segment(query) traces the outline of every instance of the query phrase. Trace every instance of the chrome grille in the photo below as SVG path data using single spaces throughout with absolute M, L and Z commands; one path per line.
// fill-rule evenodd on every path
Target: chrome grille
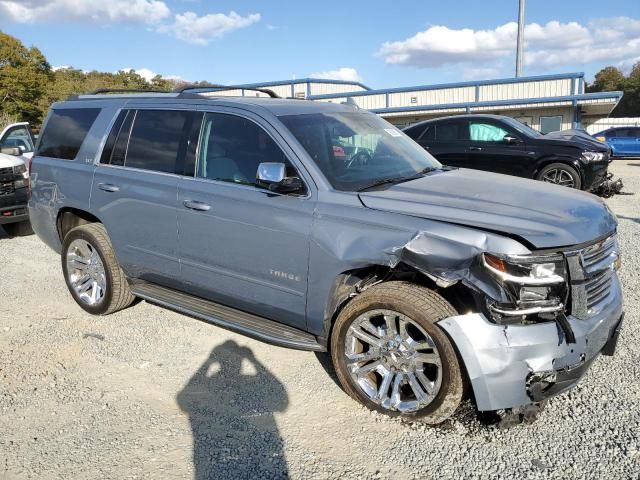
M 584 319 L 593 315 L 606 300 L 611 290 L 614 273 L 614 265 L 619 256 L 619 250 L 615 235 L 612 235 L 604 240 L 580 250 L 566 253 L 571 279 L 572 305 L 572 315 Z
M 5 168 L 0 168 L 0 195 L 6 195 L 13 194 L 15 190 L 14 177 L 14 172 L 13 167 L 7 167 Z

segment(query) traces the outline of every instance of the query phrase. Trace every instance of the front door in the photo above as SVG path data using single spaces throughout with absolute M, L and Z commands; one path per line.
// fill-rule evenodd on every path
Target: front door
M 129 276 L 172 286 L 178 284 L 180 268 L 177 250 L 177 200 L 178 178 L 176 170 L 180 154 L 184 151 L 185 133 L 193 113 L 175 110 L 131 110 L 121 111 L 106 142 L 100 162 L 95 171 L 91 197 L 91 207 L 105 225 L 119 262 Z
M 468 120 L 468 136 L 469 140 L 467 149 L 468 155 L 467 167 L 470 168 L 518 176 L 525 177 L 531 176 L 533 155 L 529 154 L 524 143 L 519 134 L 506 125 L 490 119 L 480 118 L 479 120 Z M 511 143 L 504 139 L 510 137 Z
M 290 160 L 294 155 L 273 129 L 258 118 L 226 113 L 208 113 L 204 116 L 194 176 L 181 178 L 178 191 L 178 238 L 183 284 L 193 294 L 300 328 L 305 327 L 305 316 L 309 243 L 314 205 L 308 190 L 302 194 L 288 195 L 278 194 L 257 186 L 255 182 L 258 165 L 263 162 L 278 162 L 287 164 L 288 176 L 300 176 L 299 170 Z

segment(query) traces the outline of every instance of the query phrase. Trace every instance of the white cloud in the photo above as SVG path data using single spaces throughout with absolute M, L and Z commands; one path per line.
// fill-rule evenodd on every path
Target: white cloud
M 527 65 L 545 69 L 567 64 L 580 64 L 594 62 L 625 62 L 640 55 L 640 20 L 624 17 L 596 19 L 585 26 L 575 22 L 563 23 L 555 20 L 542 25 L 534 23 L 525 26 L 525 61 Z M 388 64 L 430 68 L 453 64 L 478 65 L 488 68 L 486 63 L 515 55 L 517 24 L 513 21 L 489 30 L 451 29 L 445 26 L 432 26 L 404 40 L 384 43 L 378 52 Z
M 84 21 L 100 23 L 115 23 L 124 22 L 150 24 L 156 24 L 170 15 L 170 10 L 163 1 L 155 0 L 105 0 L 101 1 L 89 0 L 0 0 L 0 17 L 16 23 L 47 23 L 63 21 L 65 22 Z
M 638 56 L 638 57 L 626 59 L 617 63 L 616 66 L 619 69 L 624 73 L 628 75 L 636 64 L 640 63 L 640 56 Z
M 120 69 L 120 71 L 128 72 L 132 71 L 140 76 L 149 82 L 155 77 L 160 74 L 152 70 L 147 68 L 142 68 L 136 69 L 129 67 Z M 182 77 L 175 75 L 161 75 L 162 78 L 169 80 L 184 81 Z
M 362 77 L 358 73 L 356 69 L 349 67 L 342 67 L 334 70 L 324 71 L 310 74 L 310 78 L 341 80 L 345 81 L 360 82 L 362 81 Z
M 175 20 L 173 24 L 159 27 L 159 31 L 167 33 L 172 33 L 179 39 L 191 43 L 199 45 L 206 45 L 212 40 L 235 30 L 247 27 L 261 20 L 261 14 L 250 14 L 244 17 L 232 11 L 228 14 L 217 13 L 199 16 L 193 12 L 187 12 L 175 15 Z

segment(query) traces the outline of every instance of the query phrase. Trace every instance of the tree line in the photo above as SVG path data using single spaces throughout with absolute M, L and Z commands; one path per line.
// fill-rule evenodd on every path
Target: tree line
M 593 82 L 587 86 L 586 91 L 591 92 L 614 91 L 622 91 L 624 94 L 619 103 L 613 111 L 610 117 L 640 117 L 640 61 L 633 66 L 633 67 L 627 76 L 618 68 L 611 66 L 605 67 L 596 74 Z
M 35 129 L 39 128 L 51 104 L 75 94 L 79 94 L 103 88 L 116 89 L 135 89 L 161 91 L 169 91 L 186 84 L 184 82 L 167 79 L 157 75 L 149 81 L 133 71 L 121 71 L 113 73 L 95 71 L 85 72 L 72 68 L 53 69 L 41 51 L 35 47 L 26 48 L 20 40 L 0 31 L 0 119 L 3 124 L 19 121 L 29 121 Z M 203 81 L 195 83 L 202 86 L 213 86 L 214 84 Z

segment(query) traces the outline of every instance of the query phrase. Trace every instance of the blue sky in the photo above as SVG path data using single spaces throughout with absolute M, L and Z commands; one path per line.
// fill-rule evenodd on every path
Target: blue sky
M 517 16 L 517 0 L 467 1 L 346 1 L 296 2 L 173 0 L 115 0 L 102 2 L 87 0 L 0 0 L 0 29 L 43 51 L 53 66 L 71 66 L 85 70 L 116 71 L 123 68 L 145 69 L 168 76 L 225 83 L 243 83 L 306 77 L 314 74 L 346 79 L 357 79 L 374 88 L 452 82 L 478 78 L 511 77 L 514 69 L 515 23 Z M 527 75 L 584 71 L 589 78 L 604 65 L 616 65 L 626 70 L 640 58 L 640 0 L 610 0 L 606 2 L 589 0 L 529 0 L 526 5 Z

